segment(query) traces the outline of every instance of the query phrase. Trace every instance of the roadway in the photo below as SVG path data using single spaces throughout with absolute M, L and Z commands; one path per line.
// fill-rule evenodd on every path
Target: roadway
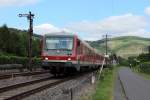
M 115 90 L 114 99 L 117 100 L 150 100 L 150 80 L 148 80 L 133 72 L 132 72 L 130 68 L 125 67 L 121 67 L 118 72 L 115 84 Z

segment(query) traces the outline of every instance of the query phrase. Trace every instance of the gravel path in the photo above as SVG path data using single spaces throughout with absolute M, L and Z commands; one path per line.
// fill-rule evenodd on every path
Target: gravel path
M 142 77 L 131 71 L 132 70 L 126 67 L 122 67 L 121 69 L 120 67 L 119 73 L 119 77 L 121 81 L 121 82 L 123 85 L 124 90 L 126 95 L 127 100 L 150 100 L 150 80 L 147 80 Z

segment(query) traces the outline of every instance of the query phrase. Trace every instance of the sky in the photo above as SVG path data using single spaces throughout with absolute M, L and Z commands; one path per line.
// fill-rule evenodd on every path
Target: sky
M 34 33 L 42 35 L 48 33 L 64 31 L 76 34 L 81 38 L 85 40 L 97 40 L 103 38 L 104 33 L 105 34 L 109 34 L 111 38 L 112 37 L 125 36 L 139 36 L 143 37 L 150 38 L 150 0 L 0 0 L 0 26 L 4 25 L 2 24 L 7 24 L 8 27 L 16 28 L 21 29 L 28 29 L 28 22 L 26 18 L 20 18 L 16 15 L 21 14 L 27 13 L 30 11 L 35 14 L 34 21 Z

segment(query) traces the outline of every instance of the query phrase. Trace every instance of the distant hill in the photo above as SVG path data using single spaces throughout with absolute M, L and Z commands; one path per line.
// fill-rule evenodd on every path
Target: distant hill
M 142 53 L 144 53 L 148 52 L 148 51 L 147 47 L 150 46 L 150 38 L 145 38 L 133 36 L 121 36 L 123 37 L 118 37 L 109 39 L 108 44 L 108 51 L 114 53 L 115 53 L 119 56 L 126 58 L 130 56 L 136 56 Z M 97 41 L 88 41 L 91 46 L 97 49 L 102 53 L 106 52 L 105 51 L 105 41 L 103 40 L 99 40 Z

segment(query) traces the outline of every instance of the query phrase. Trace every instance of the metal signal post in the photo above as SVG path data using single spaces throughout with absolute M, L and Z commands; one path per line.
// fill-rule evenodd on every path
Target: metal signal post
M 33 15 L 30 11 L 29 14 L 19 14 L 19 17 L 27 17 L 27 20 L 29 20 L 29 47 L 28 52 L 29 62 L 29 66 L 28 66 L 31 71 L 32 67 L 31 69 L 32 65 L 32 42 L 33 28 L 33 23 L 34 13 Z

